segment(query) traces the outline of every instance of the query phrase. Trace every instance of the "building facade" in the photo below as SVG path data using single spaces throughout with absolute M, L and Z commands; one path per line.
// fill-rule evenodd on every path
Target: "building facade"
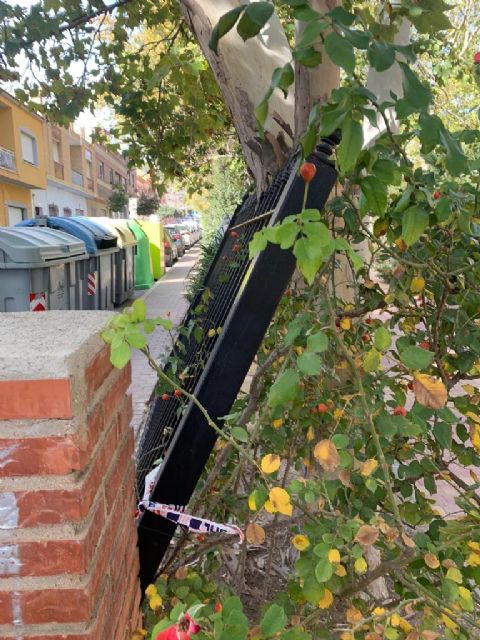
M 46 175 L 46 158 L 43 120 L 29 111 L 8 94 L 0 90 L 0 226 L 10 226 L 33 216 L 32 189 L 46 189 L 47 184 Z

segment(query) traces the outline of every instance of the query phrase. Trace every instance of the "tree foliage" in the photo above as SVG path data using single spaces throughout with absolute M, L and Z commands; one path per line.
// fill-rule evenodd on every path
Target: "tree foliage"
M 128 204 L 129 199 L 127 194 L 123 186 L 119 184 L 112 185 L 112 191 L 108 199 L 108 208 L 110 212 L 115 213 L 119 213 L 124 211 Z
M 150 195 L 142 193 L 138 199 L 137 206 L 137 215 L 148 216 L 154 214 L 157 212 L 159 205 L 159 198 L 155 195 Z

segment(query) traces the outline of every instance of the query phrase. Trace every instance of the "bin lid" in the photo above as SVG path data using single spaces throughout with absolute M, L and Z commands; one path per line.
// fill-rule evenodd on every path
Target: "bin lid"
M 13 227 L 0 228 L 0 263 L 31 264 L 46 263 L 51 260 L 66 259 L 85 254 L 85 246 L 84 242 L 66 233 L 42 227 L 27 227 L 23 228 Z
M 135 236 L 132 231 L 128 227 L 128 220 L 117 219 L 113 219 L 105 217 L 97 217 L 93 219 L 116 235 L 118 240 L 118 246 L 122 248 L 133 246 L 137 244 Z
M 82 219 L 77 217 L 73 218 L 57 217 L 48 216 L 46 221 L 49 228 L 63 231 L 74 236 L 83 241 L 89 254 L 94 254 L 99 250 L 117 246 L 117 238 L 107 230 L 96 225 L 93 226 L 85 225 L 80 222 Z M 30 227 L 37 225 L 35 219 L 24 221 L 15 226 L 26 226 Z

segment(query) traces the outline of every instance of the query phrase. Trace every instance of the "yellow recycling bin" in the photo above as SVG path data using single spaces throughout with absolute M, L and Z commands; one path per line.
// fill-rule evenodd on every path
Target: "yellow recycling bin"
M 155 280 L 160 279 L 164 273 L 164 233 L 163 226 L 159 220 L 144 220 L 138 219 L 137 222 L 139 222 L 143 230 L 146 234 L 149 240 L 150 246 L 150 251 L 152 266 L 152 273 Z

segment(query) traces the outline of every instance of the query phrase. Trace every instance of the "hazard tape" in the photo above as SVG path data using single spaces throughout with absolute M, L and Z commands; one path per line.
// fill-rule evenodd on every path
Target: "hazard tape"
M 92 272 L 88 274 L 87 279 L 87 295 L 89 296 L 93 296 L 96 294 L 97 288 L 97 276 L 96 272 Z
M 46 295 L 43 291 L 42 293 L 30 293 L 29 298 L 30 312 L 41 312 L 46 311 Z

